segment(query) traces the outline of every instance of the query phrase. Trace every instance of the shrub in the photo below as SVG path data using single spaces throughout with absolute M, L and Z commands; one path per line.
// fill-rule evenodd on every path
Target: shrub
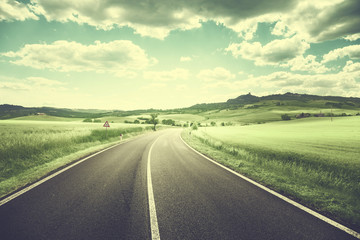
M 281 119 L 286 121 L 287 120 L 291 120 L 291 117 L 289 115 L 285 114 L 283 114 L 282 116 L 281 114 Z

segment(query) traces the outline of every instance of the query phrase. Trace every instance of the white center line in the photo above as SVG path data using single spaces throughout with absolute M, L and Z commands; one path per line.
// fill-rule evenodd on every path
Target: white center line
M 156 210 L 154 197 L 152 184 L 151 173 L 151 164 L 150 166 L 151 159 L 151 155 L 152 149 L 155 144 L 159 138 L 159 136 L 153 143 L 150 148 L 148 155 L 147 170 L 147 183 L 148 193 L 149 209 L 150 219 L 151 235 L 151 239 L 154 240 L 160 240 L 160 235 L 158 225 Z

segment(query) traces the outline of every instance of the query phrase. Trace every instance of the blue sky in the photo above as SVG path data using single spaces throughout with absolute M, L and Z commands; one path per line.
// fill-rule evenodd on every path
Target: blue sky
M 27 1 L 1 0 L 0 5 L 0 104 L 14 104 L 26 106 L 45 106 L 74 108 L 121 109 L 125 110 L 151 108 L 169 109 L 190 106 L 197 103 L 220 102 L 249 92 L 258 96 L 285 92 L 360 97 L 360 0 L 321 0 L 317 1 L 283 0 L 266 1 L 262 0 L 190 1 L 162 0 L 123 1 L 101 0 L 64 1 L 50 0 L 33 0 Z

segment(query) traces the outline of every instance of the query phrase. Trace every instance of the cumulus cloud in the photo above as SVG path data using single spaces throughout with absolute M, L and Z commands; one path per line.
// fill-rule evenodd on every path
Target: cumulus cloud
M 1 1 L 0 2 L 0 21 L 11 21 L 16 20 L 23 21 L 27 19 L 38 19 L 38 17 L 30 10 L 26 4 L 17 1 L 11 0 L 3 0 Z
M 176 68 L 176 69 L 169 71 L 150 71 L 144 72 L 143 76 L 144 78 L 145 79 L 157 81 L 163 81 L 163 82 L 175 80 L 185 80 L 189 78 L 189 71 L 186 69 L 180 68 Z
M 101 0 L 90 0 L 74 1 L 66 0 L 62 1 L 48 0 L 32 0 L 29 6 L 35 14 L 44 16 L 49 21 L 58 21 L 63 22 L 72 21 L 81 24 L 85 23 L 100 29 L 108 30 L 114 27 L 119 27 L 128 26 L 133 28 L 135 32 L 143 36 L 148 36 L 161 39 L 165 38 L 171 31 L 176 29 L 185 30 L 197 28 L 201 26 L 201 21 L 213 20 L 221 22 L 230 28 L 242 34 L 250 36 L 256 29 L 253 18 L 275 13 L 284 13 L 296 5 L 296 0 L 274 0 L 270 2 L 266 0 L 240 1 L 235 1 L 231 0 L 224 2 L 213 0 L 203 1 L 195 0 L 180 1 L 172 0 L 144 1 L 123 1 Z M 252 26 L 252 30 L 242 28 L 243 25 Z
M 313 73 L 324 73 L 328 71 L 330 71 L 330 69 L 320 62 L 316 61 L 316 56 L 312 55 L 307 55 L 306 57 L 300 56 L 297 57 L 289 61 L 285 64 L 281 65 L 283 67 L 290 67 L 291 71 L 301 71 Z
M 360 72 L 360 62 L 353 63 L 355 62 L 352 61 L 347 61 L 346 64 L 343 69 L 344 72 Z
M 227 81 L 231 80 L 235 78 L 235 74 L 232 74 L 231 72 L 224 68 L 220 67 L 217 67 L 213 69 L 206 69 L 202 70 L 197 74 L 197 78 L 206 82 L 221 81 Z
M 264 75 L 255 77 L 251 76 L 247 79 L 243 81 L 238 81 L 235 85 L 240 87 L 249 89 L 260 86 L 262 90 L 258 94 L 262 92 L 293 92 L 313 94 L 328 95 L 355 96 L 360 97 L 360 67 L 356 64 L 350 73 L 346 68 L 341 72 L 333 74 L 301 74 L 281 71 L 272 73 L 268 75 Z M 347 65 L 352 66 L 352 62 Z
M 263 46 L 259 42 L 255 42 L 251 43 L 245 41 L 241 43 L 232 43 L 224 50 L 230 52 L 236 58 L 240 56 L 245 59 L 255 61 L 255 65 L 263 66 L 264 65 L 277 65 L 282 62 L 286 62 L 299 56 L 303 55 L 304 53 L 310 46 L 308 43 L 296 37 L 284 39 L 278 40 L 274 40 Z
M 310 42 L 320 42 L 345 37 L 349 39 L 354 39 L 356 35 L 360 32 L 360 2 L 357 0 L 324 0 L 316 1 L 309 0 L 305 1 L 300 1 L 297 7 L 280 18 L 288 28 L 297 33 Z
M 336 49 L 331 51 L 323 56 L 323 62 L 328 62 L 336 60 L 340 58 L 343 58 L 347 56 L 352 59 L 360 59 L 360 45 L 351 45 L 345 47 Z
M 156 59 L 149 58 L 143 49 L 129 41 L 125 40 L 119 40 L 106 43 L 102 43 L 97 41 L 92 45 L 85 45 L 76 42 L 60 41 L 53 42 L 52 44 L 28 44 L 16 52 L 7 52 L 2 54 L 2 56 L 13 58 L 11 62 L 17 65 L 27 66 L 38 69 L 47 69 L 65 72 L 74 71 L 79 72 L 88 71 L 103 72 L 108 71 L 117 74 L 130 70 L 143 69 L 150 65 L 155 63 Z
M 352 40 L 359 38 L 360 26 L 360 2 L 356 0 L 320 0 L 316 1 L 310 0 L 254 0 L 250 1 L 242 0 L 237 1 L 233 0 L 220 1 L 214 0 L 201 1 L 197 0 L 189 0 L 181 1 L 173 0 L 139 1 L 87 0 L 77 1 L 65 0 L 61 1 L 51 0 L 33 0 L 28 4 L 20 3 L 16 1 L 4 0 L 0 5 L 0 20 L 24 20 L 29 18 L 36 19 L 40 16 L 44 16 L 49 21 L 55 21 L 66 22 L 70 21 L 82 24 L 86 23 L 99 29 L 109 30 L 115 27 L 122 27 L 127 26 L 133 28 L 139 35 L 163 39 L 173 30 L 187 30 L 201 27 L 201 21 L 213 20 L 233 30 L 246 40 L 252 39 L 259 22 L 276 23 L 272 34 L 288 37 L 295 33 L 310 42 L 317 42 L 341 38 Z

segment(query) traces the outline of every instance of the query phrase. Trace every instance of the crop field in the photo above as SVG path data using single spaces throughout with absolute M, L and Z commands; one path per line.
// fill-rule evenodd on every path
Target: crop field
M 184 132 L 183 136 L 186 141 L 199 150 L 225 165 L 264 184 L 330 216 L 343 221 L 360 226 L 360 117 L 335 117 L 332 122 L 327 118 L 313 118 L 243 126 L 215 127 L 200 128 L 190 134 Z
M 0 197 L 14 190 L 31 182 L 53 170 L 81 157 L 96 151 L 119 141 L 121 132 L 125 139 L 150 130 L 151 126 L 147 125 L 125 124 L 118 123 L 110 124 L 110 128 L 106 131 L 102 123 L 84 123 L 80 121 L 71 122 L 67 119 L 55 118 L 60 121 L 40 121 L 36 118 L 37 121 L 31 120 L 0 120 Z

